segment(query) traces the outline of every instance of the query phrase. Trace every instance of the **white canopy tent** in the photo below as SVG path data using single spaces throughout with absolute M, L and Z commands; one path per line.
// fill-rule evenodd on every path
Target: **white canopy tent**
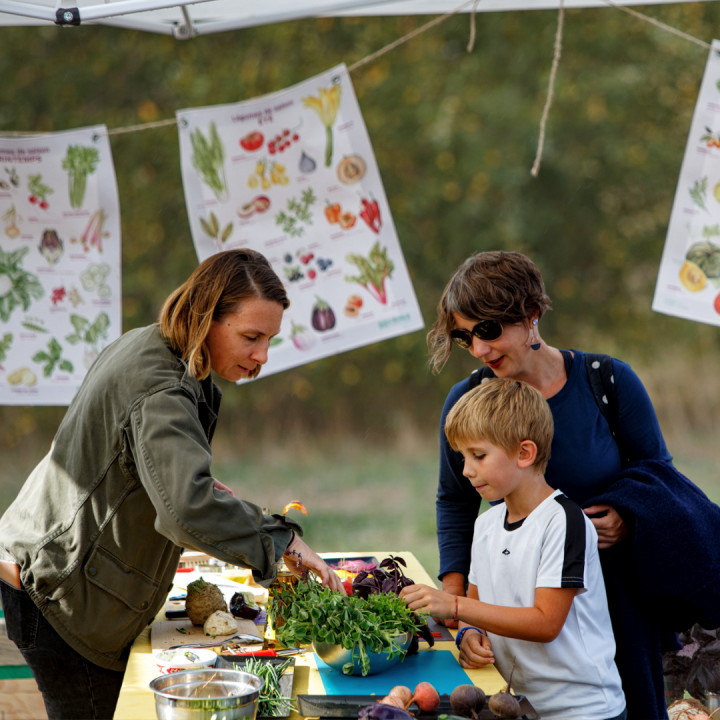
M 278 22 L 318 16 L 370 16 L 437 15 L 454 12 L 463 0 L 264 0 L 260 3 L 249 0 L 199 0 L 188 5 L 172 0 L 80 0 L 76 5 L 70 0 L 0 0 L 0 26 L 100 24 L 171 35 L 179 39 Z M 474 5 L 477 12 L 559 9 L 559 0 L 479 0 L 475 3 L 469 0 L 460 12 L 471 12 Z M 690 0 L 613 0 L 614 4 L 628 6 L 655 5 L 694 1 Z M 565 8 L 609 7 L 607 0 L 564 0 Z

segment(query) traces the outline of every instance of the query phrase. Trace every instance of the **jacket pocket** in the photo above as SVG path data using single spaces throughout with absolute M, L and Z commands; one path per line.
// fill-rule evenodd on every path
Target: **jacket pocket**
M 88 581 L 119 599 L 138 614 L 147 611 L 160 585 L 157 581 L 126 564 L 109 552 L 101 547 L 97 546 L 86 563 L 83 571 Z

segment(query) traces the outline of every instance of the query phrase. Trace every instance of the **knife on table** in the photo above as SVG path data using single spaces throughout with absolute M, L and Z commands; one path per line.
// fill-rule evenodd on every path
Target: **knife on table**
M 265 641 L 258 636 L 241 633 L 222 640 L 202 643 L 183 643 L 168 647 L 169 650 L 181 648 L 197 648 L 221 646 L 231 641 L 238 640 L 244 643 L 249 644 L 263 643 Z

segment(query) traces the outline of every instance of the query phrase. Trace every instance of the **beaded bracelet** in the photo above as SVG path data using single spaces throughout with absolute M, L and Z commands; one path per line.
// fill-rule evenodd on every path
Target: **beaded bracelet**
M 453 618 L 453 620 L 458 620 L 458 597 L 456 594 L 455 599 L 455 612 Z

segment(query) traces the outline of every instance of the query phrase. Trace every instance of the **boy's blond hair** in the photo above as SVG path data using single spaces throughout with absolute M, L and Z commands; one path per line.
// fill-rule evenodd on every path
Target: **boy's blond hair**
M 534 465 L 544 474 L 550 456 L 554 427 L 552 413 L 545 399 L 537 389 L 522 381 L 506 378 L 495 378 L 482 383 L 461 397 L 448 414 L 445 425 L 445 433 L 452 448 L 457 451 L 460 443 L 471 446 L 473 441 L 484 440 L 502 449 L 509 456 L 518 450 L 522 441 L 531 440 L 537 447 L 537 455 Z

